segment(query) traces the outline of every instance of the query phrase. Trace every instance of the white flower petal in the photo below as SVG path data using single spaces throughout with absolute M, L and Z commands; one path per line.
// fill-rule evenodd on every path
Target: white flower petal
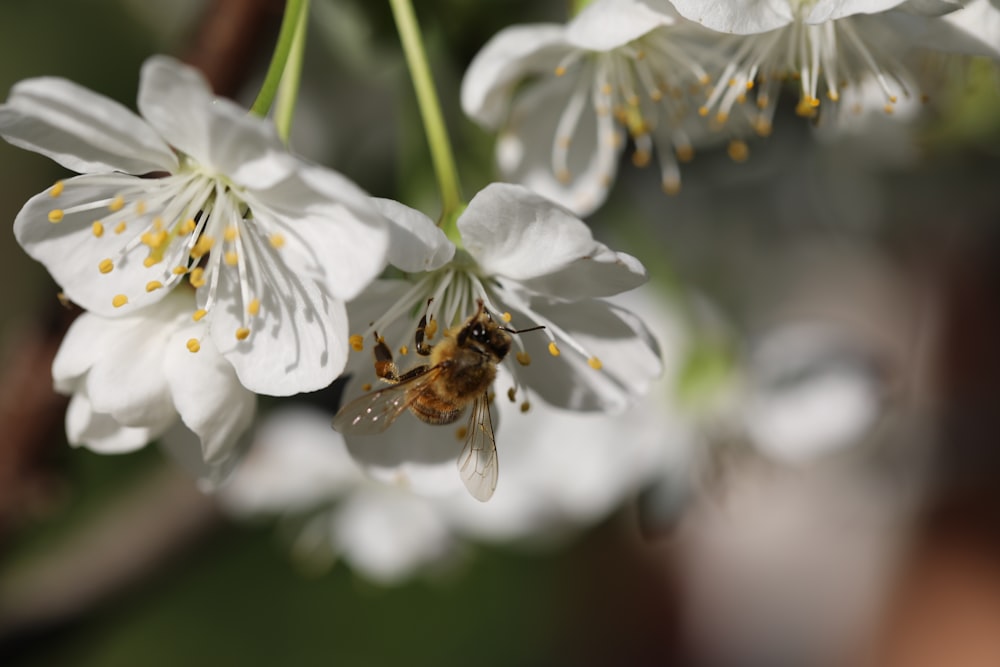
M 567 210 L 522 186 L 493 182 L 477 194 L 459 219 L 458 225 L 465 248 L 475 259 L 484 273 L 520 280 L 537 278 L 563 269 L 573 262 L 598 252 L 603 246 L 595 241 L 588 227 Z
M 393 200 L 377 198 L 372 200 L 378 210 L 390 222 L 390 238 L 388 254 L 388 263 L 406 272 L 432 271 L 450 262 L 455 253 L 455 246 L 447 238 L 443 231 L 432 222 L 429 217 L 418 211 Z
M 720 0 L 713 2 L 706 2 L 702 0 L 672 0 L 674 7 L 684 18 L 701 24 L 706 27 L 720 32 L 742 34 L 756 34 L 779 28 L 789 24 L 796 18 L 789 1 L 783 0 Z
M 108 415 L 95 412 L 84 392 L 78 392 L 71 398 L 66 415 L 66 429 L 69 443 L 74 446 L 84 446 L 95 452 L 103 454 L 118 454 L 131 452 L 140 449 L 158 436 L 156 429 L 148 427 L 125 427 Z
M 645 283 L 647 279 L 645 267 L 635 258 L 627 254 L 613 251 L 598 242 L 594 252 L 571 263 L 562 269 L 540 277 L 520 281 L 520 286 L 539 294 L 550 295 L 555 299 L 571 301 L 587 298 L 611 296 L 637 287 Z
M 54 388 L 60 393 L 69 394 L 80 388 L 80 380 L 97 361 L 110 355 L 116 351 L 120 342 L 111 332 L 129 327 L 128 320 L 109 320 L 85 311 L 73 321 L 63 339 L 53 361 L 52 371 Z
M 595 51 L 609 51 L 622 46 L 661 26 L 674 24 L 674 18 L 668 14 L 656 11 L 647 3 L 637 0 L 594 0 L 583 9 L 566 27 L 566 40 L 579 48 Z
M 887 18 L 891 21 L 891 25 L 894 29 L 905 32 L 909 38 L 923 47 L 940 51 L 964 55 L 983 56 L 1000 59 L 1000 7 L 986 0 L 976 0 L 964 8 L 938 18 L 930 18 L 899 13 Z
M 0 135 L 13 145 L 45 155 L 71 170 L 81 173 L 108 172 L 120 171 L 135 174 L 173 170 L 178 166 L 176 157 L 150 126 L 130 110 L 114 101 L 67 80 L 51 77 L 24 80 L 15 85 L 6 104 L 0 106 Z
M 639 318 L 628 311 L 601 300 L 546 304 L 538 300 L 531 304 L 532 310 L 557 325 L 602 364 L 598 371 L 588 363 L 589 358 L 573 350 L 570 345 L 557 339 L 560 354 L 557 358 L 549 355 L 547 336 L 526 334 L 520 338 L 532 360 L 529 366 L 517 366 L 518 378 L 551 405 L 574 410 L 587 411 L 621 412 L 638 396 L 647 393 L 651 382 L 663 372 L 659 348 L 654 338 Z M 512 309 L 513 322 L 533 321 L 531 316 Z
M 584 64 L 575 75 L 568 74 L 555 80 L 543 80 L 530 84 L 517 96 L 507 124 L 497 140 L 497 160 L 500 171 L 507 180 L 519 183 L 581 215 L 587 215 L 603 203 L 614 180 L 624 142 L 612 113 L 596 114 L 588 89 L 595 81 L 592 68 Z M 571 99 L 580 95 L 586 95 L 566 154 L 566 174 L 557 174 L 553 161 L 560 122 Z
M 270 121 L 247 114 L 246 110 L 230 101 L 213 95 L 206 80 L 197 70 L 166 56 L 155 56 L 147 59 L 142 68 L 138 104 L 141 113 L 171 145 L 194 158 L 202 167 L 225 175 L 235 183 L 248 187 L 268 187 L 286 177 L 293 168 L 293 161 L 281 159 L 288 154 Z
M 230 457 L 218 463 L 207 462 L 203 455 L 203 445 L 199 437 L 185 426 L 181 421 L 177 420 L 160 438 L 163 451 L 172 459 L 179 464 L 198 480 L 198 488 L 204 493 L 211 493 L 216 491 L 228 477 L 238 460 L 237 456 Z
M 205 325 L 195 324 L 179 330 L 168 340 L 164 358 L 164 368 L 173 403 L 184 424 L 201 439 L 201 456 L 208 464 L 220 464 L 235 455 L 237 443 L 252 423 L 256 410 L 256 396 L 240 384 L 234 369 L 220 354 L 207 333 Z M 191 339 L 200 340 L 200 350 L 195 353 L 190 352 L 186 344 Z
M 280 396 L 315 390 L 328 386 L 342 371 L 346 359 L 348 331 L 345 305 L 331 294 L 323 283 L 288 269 L 288 247 L 276 249 L 253 233 L 242 236 L 245 251 L 253 252 L 254 261 L 245 263 L 248 273 L 247 294 L 245 299 L 237 267 L 220 266 L 216 296 L 219 305 L 210 312 L 210 334 L 222 355 L 233 365 L 242 384 L 255 393 Z M 207 288 L 198 289 L 198 306 L 206 306 Z M 249 337 L 240 341 L 235 334 L 242 328 L 249 329 Z M 252 316 L 250 302 L 259 299 L 259 310 Z
M 463 78 L 461 92 L 462 109 L 469 116 L 485 126 L 495 128 L 501 123 L 507 112 L 510 97 L 516 84 L 525 77 L 536 74 L 553 72 L 561 60 L 570 51 L 564 40 L 564 27 L 557 24 L 534 24 L 508 27 L 495 35 L 475 56 Z
M 839 19 L 849 16 L 860 14 L 874 14 L 888 10 L 903 4 L 906 0 L 819 0 L 809 8 L 804 17 L 805 23 L 816 24 Z
M 144 264 L 150 249 L 138 242 L 123 256 L 121 251 L 142 233 L 142 229 L 127 229 L 120 234 L 114 230 L 126 213 L 115 214 L 105 205 L 95 207 L 88 204 L 111 201 L 124 190 L 134 190 L 139 179 L 123 175 L 85 175 L 63 180 L 63 192 L 55 198 L 47 190 L 31 198 L 17 215 L 14 225 L 15 237 L 29 255 L 44 264 L 69 298 L 88 310 L 107 316 L 118 316 L 160 300 L 180 278 L 170 270 L 187 257 L 181 243 L 172 243 L 163 261 L 149 267 Z M 60 211 L 64 215 L 58 224 L 49 223 L 53 211 Z M 114 299 L 118 294 L 127 297 L 126 304 L 116 308 Z M 105 259 L 113 267 L 107 274 L 100 268 Z M 146 289 L 152 280 L 163 286 L 152 290 Z M 95 221 L 103 227 L 100 234 L 94 233 Z

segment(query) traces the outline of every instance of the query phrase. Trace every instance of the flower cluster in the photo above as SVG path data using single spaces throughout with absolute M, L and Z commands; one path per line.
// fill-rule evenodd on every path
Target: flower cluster
M 513 26 L 498 33 L 474 59 L 463 80 L 462 101 L 466 113 L 486 127 L 500 130 L 495 157 L 505 178 L 525 184 L 583 215 L 601 206 L 613 182 L 619 157 L 629 139 L 633 145 L 632 160 L 638 167 L 650 163 L 655 149 L 664 190 L 672 195 L 680 190 L 680 163 L 691 159 L 695 146 L 728 140 L 730 157 L 739 162 L 748 158 L 747 134 L 770 135 L 783 84 L 792 80 L 798 90 L 797 113 L 833 125 L 845 112 L 856 116 L 873 110 L 892 115 L 901 107 L 928 99 L 911 56 L 914 52 L 1000 56 L 1000 11 L 987 0 L 852 0 L 777 0 L 773 2 L 677 0 L 594 0 L 566 25 L 542 24 Z

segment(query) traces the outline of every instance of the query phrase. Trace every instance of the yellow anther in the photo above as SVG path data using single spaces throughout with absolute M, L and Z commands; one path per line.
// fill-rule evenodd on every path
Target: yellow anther
M 207 314 L 207 310 L 203 309 L 198 309 L 193 313 L 192 317 L 193 321 L 197 322 L 204 318 Z
M 516 353 L 515 357 L 518 363 L 523 366 L 528 366 L 531 362 L 531 358 L 528 352 L 520 351 Z
M 734 78 L 730 78 L 728 81 L 728 87 L 732 87 L 736 86 L 737 82 L 738 81 Z
M 50 223 L 56 224 L 62 221 L 64 217 L 64 211 L 60 209 L 52 209 L 48 214 L 48 219 Z
M 698 112 L 699 116 L 703 117 L 707 117 L 709 113 L 709 109 L 705 106 L 701 106 L 698 110 Z
M 558 347 L 554 341 L 549 343 L 548 348 L 550 355 L 555 356 L 560 356 L 560 351 Z
M 632 94 L 627 98 L 627 102 L 629 106 L 635 107 L 639 106 L 641 101 L 638 95 Z
M 898 101 L 898 97 L 894 95 L 893 95 L 889 97 L 889 102 L 892 104 L 896 104 Z
M 145 214 L 147 210 L 147 205 L 145 201 L 141 200 L 136 202 L 135 209 L 137 214 L 141 216 Z
M 161 230 L 157 231 L 148 231 L 143 233 L 140 238 L 142 243 L 153 249 L 160 247 L 168 240 L 168 234 L 164 231 Z
M 751 80 L 746 82 L 745 86 L 748 91 L 753 89 L 755 84 L 754 85 L 754 81 Z
M 50 195 L 55 198 L 60 196 L 64 190 L 65 186 L 64 182 L 60 180 L 53 185 L 50 190 Z
M 366 392 L 371 390 L 373 386 L 369 383 L 365 383 L 361 386 L 362 390 Z
M 833 102 L 838 102 L 840 98 L 839 96 L 839 92 L 830 88 L 827 93 L 828 98 Z
M 245 340 L 249 337 L 250 333 L 249 328 L 241 327 L 236 330 L 235 335 L 236 339 L 241 341 Z
M 572 140 L 570 136 L 561 136 L 557 138 L 557 144 L 562 148 L 569 148 Z
M 104 227 L 102 221 L 96 221 L 92 223 L 92 233 L 94 237 L 99 238 L 103 236 L 104 232 Z
M 349 343 L 351 347 L 354 351 L 361 352 L 364 348 L 363 341 L 363 337 L 358 334 L 354 334 L 349 336 Z
M 193 218 L 189 218 L 181 223 L 178 228 L 178 233 L 182 235 L 187 235 L 194 231 L 196 227 L 196 223 Z
M 756 100 L 756 104 L 759 109 L 765 109 L 769 104 L 769 97 L 766 95 L 759 95 Z
M 230 266 L 234 266 L 238 265 L 239 261 L 238 254 L 234 251 L 227 251 L 224 256 L 224 260 L 226 264 Z
M 606 83 L 602 86 L 601 91 L 602 95 L 609 96 L 613 91 L 613 89 L 611 85 Z
M 192 270 L 189 276 L 189 280 L 191 285 L 196 288 L 199 288 L 207 284 L 204 276 L 205 270 L 201 267 L 197 267 Z
M 592 369 L 596 370 L 600 370 L 603 366 L 601 361 L 595 356 L 593 356 L 588 359 L 588 364 Z
M 428 340 L 433 338 L 437 332 L 438 328 L 438 324 L 436 319 L 432 318 L 425 327 L 425 336 Z
M 894 113 L 894 107 L 890 104 L 886 104 L 883 108 L 883 110 L 886 114 L 890 115 Z
M 685 145 L 676 147 L 675 152 L 676 156 L 679 161 L 684 163 L 689 162 L 694 158 L 694 150 L 692 146 L 688 145 Z
M 516 401 L 516 388 L 514 387 L 510 387 L 507 392 L 508 399 L 509 399 L 512 403 Z
M 732 140 L 727 147 L 727 153 L 732 160 L 736 162 L 745 162 L 749 157 L 749 148 L 745 141 L 739 140 Z
M 635 166 L 640 168 L 645 167 L 651 162 L 651 152 L 640 149 L 634 152 L 632 156 L 632 161 Z
M 275 233 L 269 237 L 269 241 L 272 247 L 278 249 L 282 248 L 285 244 L 285 240 L 284 236 L 279 233 Z
M 260 302 L 259 298 L 253 298 L 247 306 L 247 313 L 252 316 L 258 316 L 260 309 Z
M 530 410 L 531 406 L 529 402 L 526 399 L 520 406 L 520 412 L 522 413 L 526 413 Z
M 554 73 L 555 75 L 560 77 L 564 75 L 566 73 L 566 69 L 565 67 L 560 65 L 555 68 Z
M 719 111 L 715 117 L 715 121 L 720 124 L 724 124 L 728 121 L 729 115 L 726 111 Z
M 152 292 L 163 287 L 163 285 L 160 281 L 154 280 L 148 282 L 145 287 L 147 292 Z
M 649 94 L 651 100 L 659 102 L 663 98 L 663 93 L 658 89 L 653 89 Z
M 208 253 L 214 244 L 214 239 L 210 236 L 206 234 L 202 234 L 192 248 L 190 254 L 193 258 L 197 259 Z
M 113 261 L 109 258 L 105 258 L 100 262 L 98 266 L 100 273 L 104 274 L 108 274 L 113 270 L 114 266 Z
M 463 426 L 456 429 L 455 434 L 457 440 L 464 440 L 468 433 L 467 427 Z
M 177 265 L 172 270 L 173 275 L 184 275 L 187 271 L 187 267 L 183 265 Z
M 673 175 L 670 175 L 662 180 L 661 187 L 664 193 L 671 196 L 678 195 L 681 189 L 681 182 L 679 178 Z
M 115 234 L 122 234 L 126 230 L 127 226 L 126 222 L 124 221 L 119 222 L 114 229 Z
M 710 77 L 706 74 L 704 74 L 699 77 L 698 82 L 702 85 L 708 85 L 711 81 Z
M 561 169 L 557 171 L 556 176 L 557 180 L 564 184 L 568 184 L 572 179 L 571 173 L 566 169 Z
M 200 343 L 196 338 L 191 338 L 186 342 L 186 346 L 188 350 L 192 353 L 197 353 L 200 349 Z
M 128 303 L 128 299 L 126 295 L 122 294 L 118 294 L 113 297 L 112 302 L 113 307 L 118 308 Z
M 118 195 L 111 201 L 108 207 L 111 212 L 117 212 L 121 210 L 125 205 L 125 201 L 123 196 Z
M 237 238 L 238 234 L 238 230 L 236 226 L 228 226 L 224 231 L 224 240 L 227 242 L 233 242 Z
M 408 354 L 408 348 L 406 345 L 402 345 L 399 349 L 399 354 L 404 356 Z
M 153 219 L 152 226 L 154 230 L 158 232 L 163 230 L 164 226 L 162 217 L 158 216 Z
M 143 261 L 143 263 L 146 268 L 149 268 L 157 264 L 162 261 L 162 259 L 153 254 L 148 255 Z
M 512 317 L 510 313 L 509 312 L 505 312 L 501 315 L 501 319 L 506 323 L 508 323 L 511 321 Z
M 745 104 L 745 103 L 747 99 L 746 95 L 742 93 L 738 95 L 736 99 L 737 103 L 741 105 Z

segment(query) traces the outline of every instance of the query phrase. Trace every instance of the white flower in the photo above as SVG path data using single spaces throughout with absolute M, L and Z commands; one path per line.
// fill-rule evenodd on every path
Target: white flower
M 164 443 L 181 442 L 175 456 L 203 470 L 211 481 L 223 476 L 235 459 L 241 434 L 252 424 L 256 405 L 255 395 L 240 384 L 231 365 L 220 355 L 204 324 L 189 321 L 195 297 L 188 289 L 178 289 L 151 306 L 113 318 L 85 312 L 72 323 L 55 358 L 52 369 L 56 391 L 72 396 L 66 415 L 68 442 L 101 453 L 112 454 L 134 451 L 165 434 L 180 421 L 201 440 L 199 452 L 181 451 L 185 446 L 180 438 Z
M 513 335 L 511 352 L 503 359 L 495 386 L 497 393 L 529 410 L 532 393 L 552 405 L 570 410 L 622 412 L 661 372 L 659 351 L 647 328 L 635 315 L 600 298 L 628 290 L 646 281 L 645 270 L 634 257 L 614 251 L 594 240 L 587 226 L 564 209 L 522 187 L 509 184 L 492 184 L 476 195 L 456 222 L 464 249 L 459 250 L 422 214 L 390 200 L 380 202 L 381 210 L 395 228 L 389 261 L 411 274 L 407 280 L 380 281 L 351 304 L 351 322 L 371 324 L 351 339 L 355 350 L 348 367 L 356 381 L 347 386 L 349 400 L 376 382 L 371 353 L 359 353 L 372 347 L 376 333 L 386 341 L 402 371 L 426 362 L 426 356 L 408 361 L 419 319 L 426 314 L 429 325 L 425 336 L 432 344 L 440 331 L 460 324 L 475 311 L 478 299 L 496 320 L 517 331 L 541 325 L 545 329 Z M 445 490 L 456 476 L 443 477 L 437 463 L 455 460 L 463 443 L 454 436 L 466 422 L 461 419 L 453 427 L 427 426 L 404 414 L 399 423 L 380 436 L 346 434 L 353 454 L 394 478 L 403 473 L 412 484 Z M 433 472 L 426 485 L 416 479 L 424 468 Z
M 435 495 L 426 495 L 406 484 L 412 480 L 399 470 L 391 485 L 367 479 L 345 450 L 342 437 L 329 429 L 329 415 L 299 408 L 280 410 L 263 419 L 255 444 L 219 495 L 225 508 L 237 516 L 272 515 L 300 518 L 295 547 L 299 555 L 330 558 L 340 555 L 365 576 L 389 584 L 424 570 L 455 564 L 465 554 L 467 540 L 553 546 L 603 518 L 637 493 L 645 484 L 664 475 L 665 470 L 685 467 L 691 440 L 689 426 L 672 407 L 666 391 L 671 380 L 665 376 L 650 393 L 621 415 L 584 414 L 553 409 L 541 403 L 525 416 L 508 401 L 498 401 L 495 408 L 506 425 L 502 442 L 502 483 L 489 503 L 478 502 L 454 484 L 443 483 Z M 654 319 L 669 366 L 677 367 L 680 330 L 669 311 L 647 294 L 632 293 L 629 304 Z M 447 442 L 453 441 L 447 429 L 419 424 Z M 454 481 L 453 460 L 438 466 Z M 422 434 L 404 428 L 417 447 Z
M 498 33 L 473 60 L 463 80 L 461 95 L 463 110 L 483 126 L 502 129 L 497 146 L 498 163 L 505 178 L 519 182 L 584 216 L 602 204 L 613 182 L 627 135 L 636 144 L 632 162 L 642 167 L 651 160 L 654 150 L 660 165 L 663 189 L 672 194 L 680 188 L 679 162 L 692 158 L 695 135 L 707 129 L 689 110 L 698 103 L 688 100 L 692 89 L 699 90 L 710 82 L 706 69 L 713 55 L 683 35 L 686 27 L 678 24 L 671 8 L 653 9 L 651 3 L 634 0 L 595 0 L 566 25 L 545 24 L 513 26 Z M 520 89 L 521 82 L 536 79 Z
M 62 181 L 28 201 L 15 220 L 15 236 L 30 255 L 44 264 L 71 300 L 102 316 L 118 316 L 159 300 L 186 277 L 197 290 L 196 321 L 205 316 L 211 337 L 247 387 L 260 393 L 283 395 L 325 387 L 342 371 L 347 351 L 347 323 L 343 300 L 352 298 L 383 269 L 387 242 L 384 224 L 362 191 L 336 173 L 290 156 L 269 121 L 251 116 L 232 102 L 214 97 L 199 73 L 167 57 L 152 57 L 142 68 L 138 104 L 142 118 L 115 102 L 58 77 L 31 79 L 17 84 L 0 110 L 0 136 L 17 146 L 42 153 L 81 175 Z
M 967 2 L 943 0 L 778 0 L 771 2 L 729 0 L 707 3 L 700 0 L 673 0 L 678 12 L 688 19 L 732 36 L 720 36 L 719 46 L 729 61 L 717 76 L 714 88 L 699 112 L 705 116 L 712 114 L 719 123 L 726 123 L 734 109 L 752 95 L 756 106 L 752 121 L 759 135 L 769 135 L 782 82 L 792 77 L 800 91 L 797 113 L 810 118 L 820 113 L 823 96 L 831 103 L 841 103 L 857 113 L 870 109 L 880 109 L 887 114 L 894 114 L 898 104 L 922 99 L 914 74 L 900 61 L 913 49 L 936 49 L 944 46 L 926 38 L 946 25 L 947 18 L 939 15 L 958 9 Z M 860 90 L 849 100 L 841 100 L 845 92 Z M 969 53 L 978 50 L 972 40 L 968 40 Z M 986 41 L 999 35 L 994 31 Z

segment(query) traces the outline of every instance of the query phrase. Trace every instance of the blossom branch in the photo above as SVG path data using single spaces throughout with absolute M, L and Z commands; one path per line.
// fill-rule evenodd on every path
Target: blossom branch
M 300 22 L 304 25 L 303 16 L 307 13 L 308 5 L 307 0 L 288 0 L 282 22 L 277 44 L 262 87 L 251 109 L 251 113 L 263 117 L 269 112 L 276 96 L 288 62 L 299 28 Z

